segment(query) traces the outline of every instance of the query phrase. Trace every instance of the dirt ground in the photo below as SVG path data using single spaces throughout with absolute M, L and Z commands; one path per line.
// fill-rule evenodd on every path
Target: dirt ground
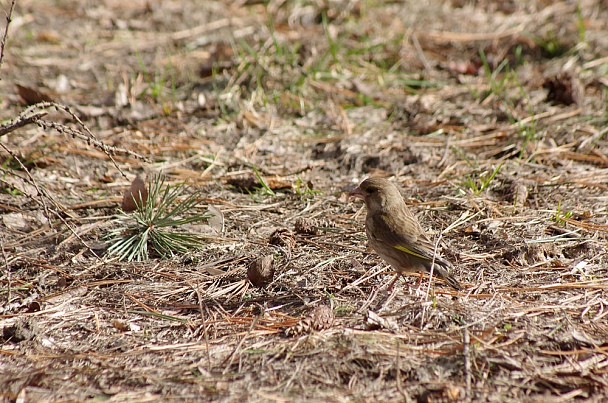
M 608 393 L 608 139 L 608 1 L 552 1 L 227 0 L 219 1 L 16 0 L 0 70 L 0 120 L 6 128 L 14 118 L 46 112 L 0 137 L 0 265 L 0 397 L 1 402 L 78 401 L 277 401 L 362 402 L 373 401 L 606 401 Z M 122 262 L 106 254 L 106 236 L 115 226 L 122 195 L 135 175 L 147 176 L 162 172 L 170 183 L 186 182 L 205 194 L 198 212 L 217 211 L 214 220 L 190 228 L 207 236 L 205 247 L 171 258 L 152 257 L 144 262 Z M 393 271 L 366 245 L 363 203 L 346 198 L 347 191 L 367 176 L 384 176 L 396 183 L 445 258 L 455 263 L 454 275 L 466 288 L 457 293 L 439 280 L 407 276 L 387 292 Z M 271 256 L 275 271 L 271 284 L 258 288 L 248 280 L 247 269 L 260 257 Z M 11 1 L 1 0 L 2 15 L 9 12 Z

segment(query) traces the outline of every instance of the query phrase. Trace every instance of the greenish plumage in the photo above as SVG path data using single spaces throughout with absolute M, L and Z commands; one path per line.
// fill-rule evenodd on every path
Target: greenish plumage
M 365 223 L 367 237 L 373 249 L 399 273 L 423 271 L 429 273 L 434 259 L 433 274 L 444 280 L 452 287 L 457 290 L 462 290 L 461 284 L 447 271 L 452 267 L 449 262 L 434 254 L 434 246 L 427 237 L 418 221 L 404 202 L 399 190 L 388 180 L 379 178 L 370 178 L 362 182 L 351 194 L 364 200 L 368 211 Z

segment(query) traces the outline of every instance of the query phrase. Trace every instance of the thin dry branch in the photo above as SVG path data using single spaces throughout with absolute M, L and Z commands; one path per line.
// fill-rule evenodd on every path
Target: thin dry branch
M 4 125 L 0 126 L 0 137 L 1 137 L 19 128 L 33 123 L 37 124 L 40 119 L 48 114 L 45 110 L 44 112 L 40 112 L 28 117 L 19 117 L 11 121 Z
M 68 106 L 53 102 L 42 102 L 31 106 L 20 113 L 19 116 L 4 125 L 0 126 L 0 137 L 17 129 L 26 125 L 34 123 L 45 129 L 54 129 L 60 133 L 67 134 L 73 137 L 78 138 L 98 148 L 106 154 L 120 173 L 126 178 L 126 176 L 113 158 L 113 155 L 120 153 L 126 154 L 146 162 L 150 162 L 147 158 L 133 151 L 124 148 L 109 146 L 99 140 L 76 114 L 70 110 Z M 32 113 L 38 109 L 45 109 L 52 108 L 56 110 L 65 112 L 73 118 L 83 131 L 77 130 L 65 125 L 53 122 L 40 119 L 48 113 L 47 111 Z
M 16 1 L 17 0 L 12 0 L 11 3 L 8 13 L 6 15 L 6 23 L 5 30 L 3 34 L 2 39 L 0 43 L 0 69 L 1 69 L 3 61 L 4 52 L 7 38 L 8 38 L 8 34 L 9 26 L 11 22 L 12 15 Z M 0 79 L 1 81 L 1 77 L 0 75 Z

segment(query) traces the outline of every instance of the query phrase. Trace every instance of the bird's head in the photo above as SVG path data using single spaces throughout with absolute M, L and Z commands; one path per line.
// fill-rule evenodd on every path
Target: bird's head
M 379 209 L 383 209 L 390 206 L 395 203 L 403 203 L 403 199 L 398 189 L 388 180 L 381 178 L 369 178 L 360 183 L 360 185 L 349 193 L 351 196 L 363 199 L 368 209 L 373 211 Z

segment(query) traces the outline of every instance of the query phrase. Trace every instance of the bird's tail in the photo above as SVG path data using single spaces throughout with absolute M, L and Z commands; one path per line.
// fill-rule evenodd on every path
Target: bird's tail
M 453 275 L 450 274 L 448 270 L 451 266 L 451 264 L 444 260 L 436 256 L 435 258 L 434 273 L 437 277 L 441 278 L 449 285 L 453 288 L 458 291 L 462 290 L 463 288 Z

